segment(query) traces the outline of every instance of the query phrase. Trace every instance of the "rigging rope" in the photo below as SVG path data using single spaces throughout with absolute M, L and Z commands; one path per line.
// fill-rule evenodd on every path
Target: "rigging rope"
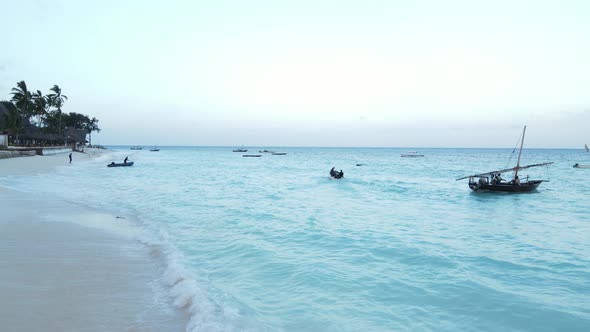
M 511 161 L 515 154 L 516 149 L 519 147 L 519 144 L 522 138 L 523 134 L 522 132 L 516 142 L 511 154 L 510 155 L 506 164 L 506 168 L 510 167 L 512 164 L 512 162 Z

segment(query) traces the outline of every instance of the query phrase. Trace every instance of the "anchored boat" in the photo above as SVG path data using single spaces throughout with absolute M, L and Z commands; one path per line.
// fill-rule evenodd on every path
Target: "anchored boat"
M 520 162 L 526 129 L 525 125 L 520 142 L 520 148 L 517 163 L 515 167 L 490 172 L 471 175 L 456 179 L 456 180 L 469 179 L 469 188 L 477 192 L 498 192 L 517 193 L 530 192 L 536 189 L 544 180 L 529 180 L 528 175 L 523 182 L 518 176 L 520 170 L 553 164 L 553 162 L 548 162 L 530 165 L 520 166 Z M 509 181 L 504 180 L 500 174 L 514 172 L 513 178 Z

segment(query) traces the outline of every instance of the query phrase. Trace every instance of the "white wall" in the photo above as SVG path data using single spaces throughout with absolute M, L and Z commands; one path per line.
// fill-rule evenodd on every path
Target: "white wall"
M 4 134 L 0 134 L 0 147 L 7 147 L 8 141 L 8 136 Z
M 73 152 L 71 148 L 44 148 L 42 149 L 41 150 L 41 155 L 52 155 L 57 154 Z

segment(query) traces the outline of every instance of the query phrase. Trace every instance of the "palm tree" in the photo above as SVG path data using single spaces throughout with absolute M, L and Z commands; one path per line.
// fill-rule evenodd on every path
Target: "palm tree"
M 88 121 L 84 126 L 89 136 L 89 145 L 93 145 L 91 143 L 91 133 L 94 131 L 100 132 L 101 129 L 98 126 L 98 124 L 99 120 L 94 117 Z
M 32 116 L 34 107 L 33 101 L 33 97 L 26 85 L 25 81 L 17 82 L 17 87 L 13 88 L 11 93 L 13 97 L 11 100 L 14 104 L 19 112 L 21 117 L 24 119 L 28 119 Z
M 42 124 L 44 120 L 44 118 L 47 113 L 48 107 L 51 106 L 47 104 L 49 99 L 42 95 L 41 91 L 37 90 L 36 93 L 33 93 L 34 109 L 34 114 L 36 118 L 37 125 Z
M 1 104 L 8 111 L 4 114 L 5 120 L 5 125 L 6 129 L 10 134 L 15 135 L 15 140 L 18 141 L 18 135 L 22 130 L 23 127 L 22 118 L 19 113 L 17 108 L 12 102 L 8 101 L 2 101 Z
M 54 92 L 53 94 L 49 94 L 48 97 L 51 102 L 52 106 L 55 106 L 57 110 L 58 120 L 58 133 L 60 134 L 62 133 L 61 122 L 61 116 L 62 112 L 61 109 L 66 99 L 67 101 L 68 97 L 64 95 L 62 95 L 61 90 L 58 85 L 54 85 L 50 90 Z

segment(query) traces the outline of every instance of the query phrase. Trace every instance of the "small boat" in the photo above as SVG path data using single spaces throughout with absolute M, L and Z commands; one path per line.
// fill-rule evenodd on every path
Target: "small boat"
M 133 166 L 134 162 L 119 163 L 111 162 L 111 163 L 106 166 L 109 167 L 120 167 Z
M 269 150 L 265 150 L 267 149 L 263 150 L 260 150 L 257 152 L 262 153 L 275 153 L 273 151 Z
M 139 146 L 133 146 L 129 149 L 134 150 L 142 150 L 143 148 Z
M 415 151 L 411 151 L 404 154 L 401 154 L 401 157 L 424 157 L 424 155 L 423 154 L 419 154 Z
M 244 154 L 246 155 L 242 155 L 242 157 L 261 157 L 261 155 L 257 154 Z
M 272 152 L 272 155 L 287 155 L 287 153 L 283 152 Z
M 518 176 L 518 171 L 525 169 L 553 164 L 553 162 L 548 162 L 523 166 L 520 166 L 520 162 L 526 129 L 525 125 L 523 131 L 520 141 L 520 148 L 517 163 L 515 167 L 501 170 L 467 176 L 456 179 L 456 180 L 469 179 L 469 188 L 476 192 L 495 192 L 518 193 L 530 192 L 536 189 L 544 180 L 530 180 L 526 177 L 525 181 L 521 181 Z M 512 180 L 507 182 L 501 178 L 501 173 L 507 173 L 510 172 L 515 172 Z
M 243 149 L 239 148 L 241 149 L 237 149 L 231 150 L 234 152 L 246 152 L 249 150 L 245 149 Z
M 581 165 L 577 163 L 572 166 L 575 168 L 590 168 L 590 165 Z
M 150 149 L 150 151 L 155 152 L 156 152 L 161 150 L 158 148 L 152 148 L 154 149 Z
M 332 178 L 339 179 L 343 178 L 343 172 L 342 170 L 338 171 L 335 170 L 335 167 L 333 167 L 330 171 L 330 175 Z

